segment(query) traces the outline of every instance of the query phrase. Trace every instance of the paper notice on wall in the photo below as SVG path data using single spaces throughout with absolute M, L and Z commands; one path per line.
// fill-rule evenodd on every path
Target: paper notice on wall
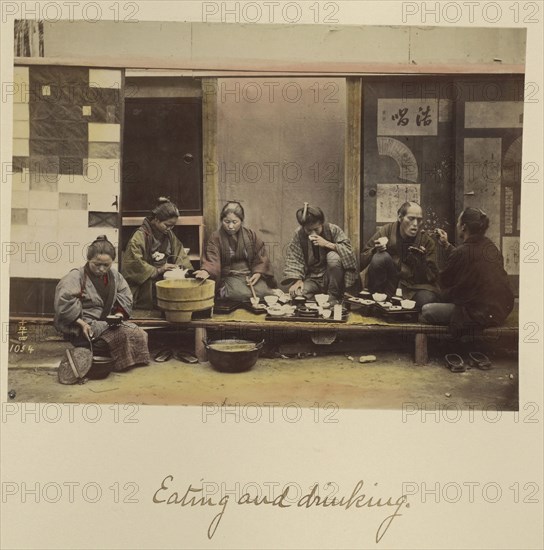
M 504 233 L 508 235 L 513 234 L 513 224 L 514 204 L 513 189 L 510 187 L 505 187 L 504 190 Z
M 438 100 L 434 99 L 378 99 L 377 119 L 377 135 L 437 135 L 438 111 Z
M 397 212 L 399 207 L 405 202 L 409 201 L 420 202 L 420 184 L 377 184 L 376 211 L 376 219 L 377 223 L 393 222 L 397 220 Z
M 473 102 L 467 101 L 465 104 L 465 128 L 519 128 L 523 127 L 523 113 L 524 103 L 521 101 L 491 101 Z
M 502 242 L 502 252 L 504 259 L 504 267 L 508 275 L 519 275 L 520 251 L 520 237 L 503 237 Z

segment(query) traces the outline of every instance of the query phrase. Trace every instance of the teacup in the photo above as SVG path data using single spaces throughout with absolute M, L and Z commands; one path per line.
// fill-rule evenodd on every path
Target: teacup
M 252 297 L 251 296 L 250 301 L 253 307 L 255 307 L 259 304 L 260 300 L 258 297 Z
M 275 295 L 267 295 L 269 296 L 265 296 L 264 299 L 267 305 L 270 306 L 277 304 L 279 297 Z
M 318 305 L 322 307 L 329 301 L 329 295 L 327 294 L 316 294 L 314 297 Z

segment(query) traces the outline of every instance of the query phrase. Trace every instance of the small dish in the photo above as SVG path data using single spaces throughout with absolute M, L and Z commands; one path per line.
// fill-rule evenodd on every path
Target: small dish
M 392 305 L 389 309 L 389 311 L 400 311 L 402 310 L 402 306 L 394 305 Z

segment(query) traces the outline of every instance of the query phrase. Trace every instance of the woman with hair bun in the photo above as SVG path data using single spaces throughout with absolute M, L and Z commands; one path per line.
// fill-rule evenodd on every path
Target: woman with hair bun
M 449 242 L 445 230 L 437 229 L 440 245 L 444 247 L 447 255 L 446 265 L 439 278 L 444 303 L 431 303 L 423 306 L 421 316 L 423 322 L 434 324 L 449 324 L 455 333 L 464 328 L 475 325 L 483 327 L 497 326 L 501 325 L 513 309 L 514 298 L 503 263 L 502 254 L 493 242 L 485 236 L 490 220 L 482 210 L 468 207 L 460 215 L 456 226 L 458 235 L 462 243 L 457 248 Z
M 246 228 L 243 224 L 245 216 L 244 210 L 240 202 L 232 201 L 225 204 L 220 214 L 221 226 L 210 237 L 203 252 L 200 270 L 195 272 L 195 277 L 203 279 L 211 278 L 217 282 L 218 293 L 220 297 L 236 301 L 247 301 L 252 295 L 250 286 L 253 286 L 257 296 L 262 297 L 271 294 L 271 288 L 277 287 L 264 243 L 253 230 Z
M 148 364 L 150 359 L 147 344 L 147 334 L 133 323 L 126 322 L 132 311 L 133 298 L 126 280 L 112 265 L 116 255 L 115 248 L 105 235 L 101 235 L 89 247 L 87 253 L 87 263 L 81 268 L 72 270 L 60 280 L 56 288 L 54 325 L 76 347 L 90 347 L 91 342 L 107 346 L 113 360 L 113 370 L 120 371 L 136 365 Z M 107 318 L 112 315 L 119 317 L 116 321 L 123 321 L 111 327 Z
M 179 210 L 168 198 L 160 197 L 150 215 L 146 217 L 129 241 L 123 256 L 122 267 L 122 273 L 126 279 L 134 296 L 134 307 L 138 309 L 153 309 L 155 305 L 155 282 L 162 279 L 165 272 L 181 267 L 192 271 L 193 267 L 181 243 L 172 230 L 176 224 L 179 216 Z

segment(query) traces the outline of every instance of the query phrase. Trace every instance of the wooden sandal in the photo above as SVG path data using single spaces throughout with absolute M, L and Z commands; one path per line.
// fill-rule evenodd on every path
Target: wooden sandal
M 492 364 L 489 358 L 484 354 L 480 352 L 469 352 L 469 364 L 473 367 L 475 367 L 481 370 L 487 370 L 491 369 Z
M 448 368 L 449 368 L 451 372 L 466 372 L 466 366 L 461 356 L 457 354 L 447 354 L 445 357 L 446 364 Z
M 170 349 L 166 348 L 161 350 L 155 354 L 154 358 L 155 362 L 165 362 L 170 360 L 173 356 L 173 351 Z

